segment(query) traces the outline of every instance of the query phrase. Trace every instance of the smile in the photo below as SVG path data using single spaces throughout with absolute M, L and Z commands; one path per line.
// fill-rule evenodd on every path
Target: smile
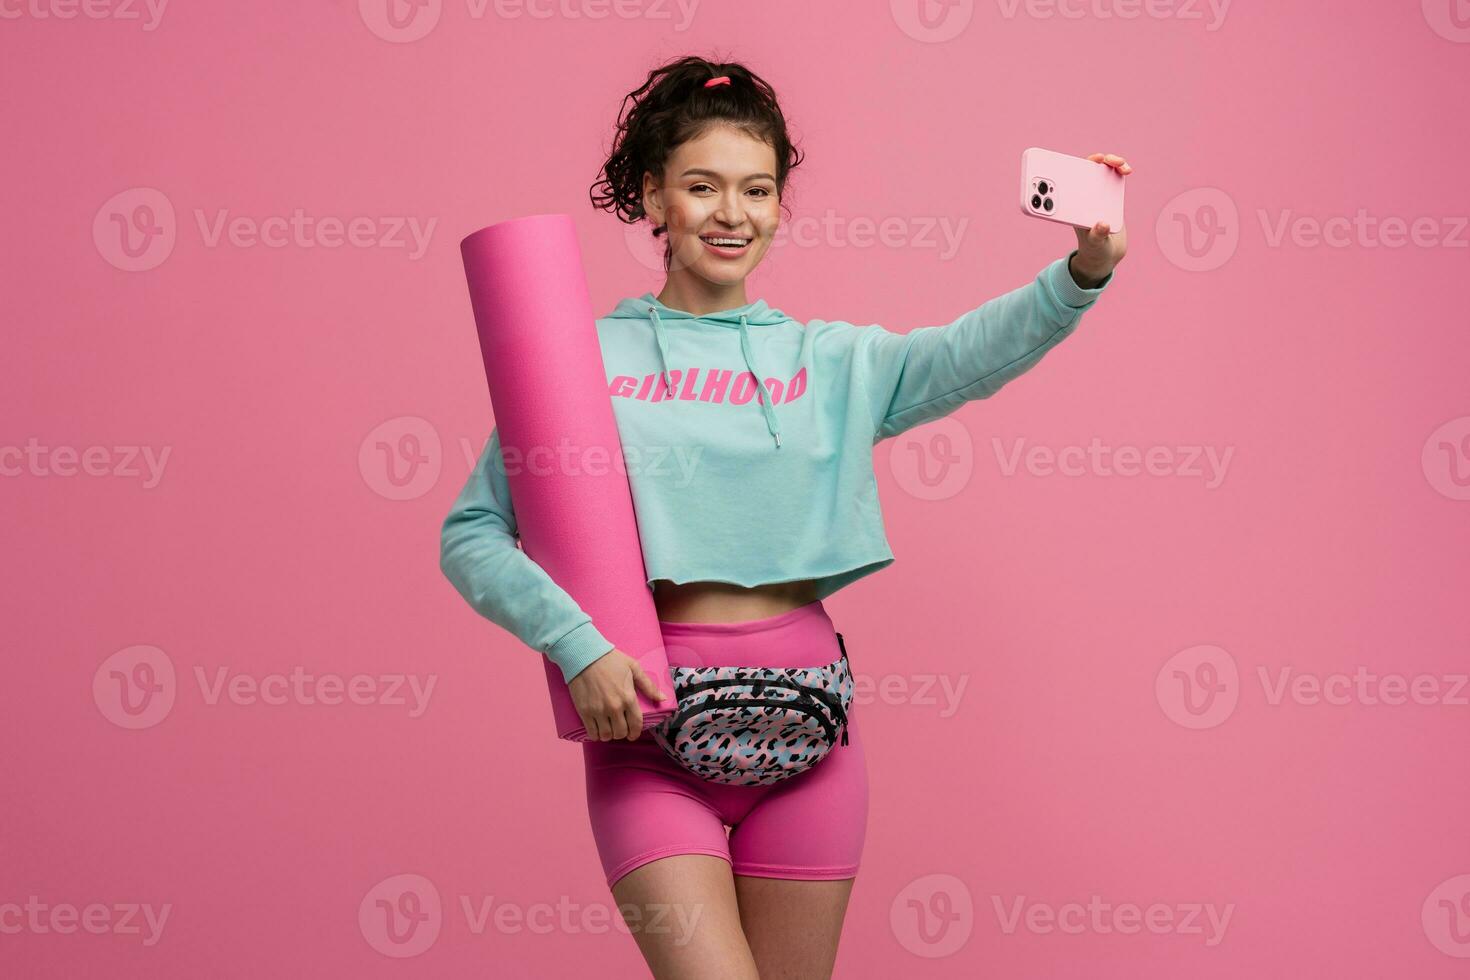
M 700 239 L 704 242 L 709 251 L 721 257 L 736 257 L 751 243 L 753 239 L 741 236 L 721 235 L 700 235 Z

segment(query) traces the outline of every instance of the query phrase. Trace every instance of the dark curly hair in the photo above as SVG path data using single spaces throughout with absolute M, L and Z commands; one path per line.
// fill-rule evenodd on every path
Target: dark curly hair
M 804 157 L 792 143 L 774 88 L 740 63 L 712 61 L 693 55 L 678 58 L 653 69 L 642 86 L 625 96 L 617 123 L 617 133 L 610 153 L 589 193 L 594 207 L 616 214 L 621 221 L 631 224 L 647 216 L 642 204 L 644 172 L 661 175 L 670 156 L 682 143 L 699 137 L 710 125 L 728 124 L 773 147 L 777 162 L 776 179 L 778 200 L 784 202 L 787 177 Z M 708 79 L 728 75 L 731 83 L 705 88 Z M 671 248 L 666 242 L 664 260 L 666 273 L 671 265 Z M 655 237 L 665 233 L 665 225 L 653 228 Z

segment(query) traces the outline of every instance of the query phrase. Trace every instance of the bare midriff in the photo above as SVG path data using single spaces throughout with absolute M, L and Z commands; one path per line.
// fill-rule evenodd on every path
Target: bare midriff
M 680 583 L 659 579 L 652 582 L 654 602 L 660 620 L 668 622 L 699 623 L 734 623 L 780 615 L 816 600 L 816 580 L 803 580 L 746 587 L 731 583 L 704 581 Z

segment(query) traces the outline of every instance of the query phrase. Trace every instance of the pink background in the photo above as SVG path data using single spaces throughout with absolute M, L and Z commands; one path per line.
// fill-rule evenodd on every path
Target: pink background
M 688 52 L 742 59 L 776 86 L 808 160 L 794 175 L 791 217 L 816 232 L 774 247 L 750 291 L 791 314 L 907 328 L 946 321 L 1029 278 L 1074 245 L 1071 231 L 1022 217 L 1013 198 L 1025 146 L 1126 155 L 1131 253 L 1076 335 L 1005 392 L 874 451 L 896 565 L 827 601 L 864 681 L 872 811 L 837 977 L 1455 977 L 1470 969 L 1470 785 L 1465 780 L 1470 428 L 1464 97 L 1470 77 L 1470 30 L 1449 3 L 1302 5 L 1160 6 L 1129 19 L 1127 3 L 933 5 L 927 32 L 913 3 L 711 3 L 543 4 L 536 11 L 433 0 L 395 30 L 380 1 L 169 5 L 154 25 L 142 5 L 92 18 L 58 0 L 6 1 L 0 43 L 6 110 L 6 352 L 0 377 L 7 681 L 0 690 L 5 832 L 0 833 L 0 976 L 639 976 L 645 968 L 602 880 L 584 808 L 580 749 L 550 738 L 542 668 L 531 651 L 471 611 L 438 571 L 438 526 L 492 425 L 457 244 L 472 229 L 519 214 L 566 211 L 578 220 L 596 310 L 660 285 L 642 240 L 586 200 L 622 99 L 657 61 Z M 211 235 L 218 214 L 260 222 L 297 211 L 313 219 L 369 219 L 357 246 L 288 235 L 282 248 Z M 1017 439 L 1027 448 L 1128 447 L 1161 460 L 1155 475 L 1005 466 Z M 292 690 L 279 703 L 214 691 L 218 673 L 256 685 L 297 670 L 376 685 L 368 703 L 327 704 Z M 1353 229 L 1335 245 L 1274 231 L 1283 218 L 1323 224 L 1361 211 L 1376 221 L 1422 219 L 1421 242 L 1392 247 Z M 1092 898 L 1175 917 L 1155 934 L 1108 913 L 1065 934 L 1041 918 Z M 15 912 L 33 897 L 45 906 L 100 907 L 97 934 Z M 1376 674 L 1331 705 L 1276 684 Z M 434 227 L 422 255 L 380 237 L 405 219 Z M 170 910 L 155 943 L 125 910 L 132 903 Z M 389 687 L 405 674 L 434 685 L 420 713 Z M 1422 685 L 1420 703 L 1382 704 L 1393 672 Z M 923 228 L 965 221 L 957 251 L 943 255 Z M 888 220 L 898 240 L 864 245 L 850 222 Z M 1199 476 L 1198 447 L 1231 454 L 1222 481 Z M 427 916 L 411 928 L 384 923 L 382 896 Z M 129 257 L 112 215 L 155 229 Z M 170 455 L 155 482 L 127 446 Z M 1231 914 L 1222 934 L 1191 914 L 1195 904 Z M 913 462 L 951 474 L 935 500 Z M 494 919 L 501 905 L 539 925 Z

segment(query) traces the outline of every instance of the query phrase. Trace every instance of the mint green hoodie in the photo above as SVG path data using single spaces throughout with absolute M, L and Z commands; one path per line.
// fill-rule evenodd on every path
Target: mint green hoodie
M 1080 288 L 1068 272 L 1069 256 L 1048 264 L 1033 280 L 945 324 L 896 333 L 879 326 L 817 320 L 802 324 L 760 301 L 700 317 L 662 305 L 651 293 L 622 300 L 596 324 L 634 505 L 648 580 L 732 582 L 744 586 L 814 578 L 819 600 L 895 561 L 883 528 L 872 458 L 874 443 L 953 412 L 967 401 L 989 397 L 1069 335 L 1112 277 L 1093 289 Z M 567 681 L 614 647 L 576 602 L 516 546 L 517 527 L 505 469 L 522 461 L 503 459 L 496 428 L 441 528 L 441 569 L 471 607 L 556 663 Z

